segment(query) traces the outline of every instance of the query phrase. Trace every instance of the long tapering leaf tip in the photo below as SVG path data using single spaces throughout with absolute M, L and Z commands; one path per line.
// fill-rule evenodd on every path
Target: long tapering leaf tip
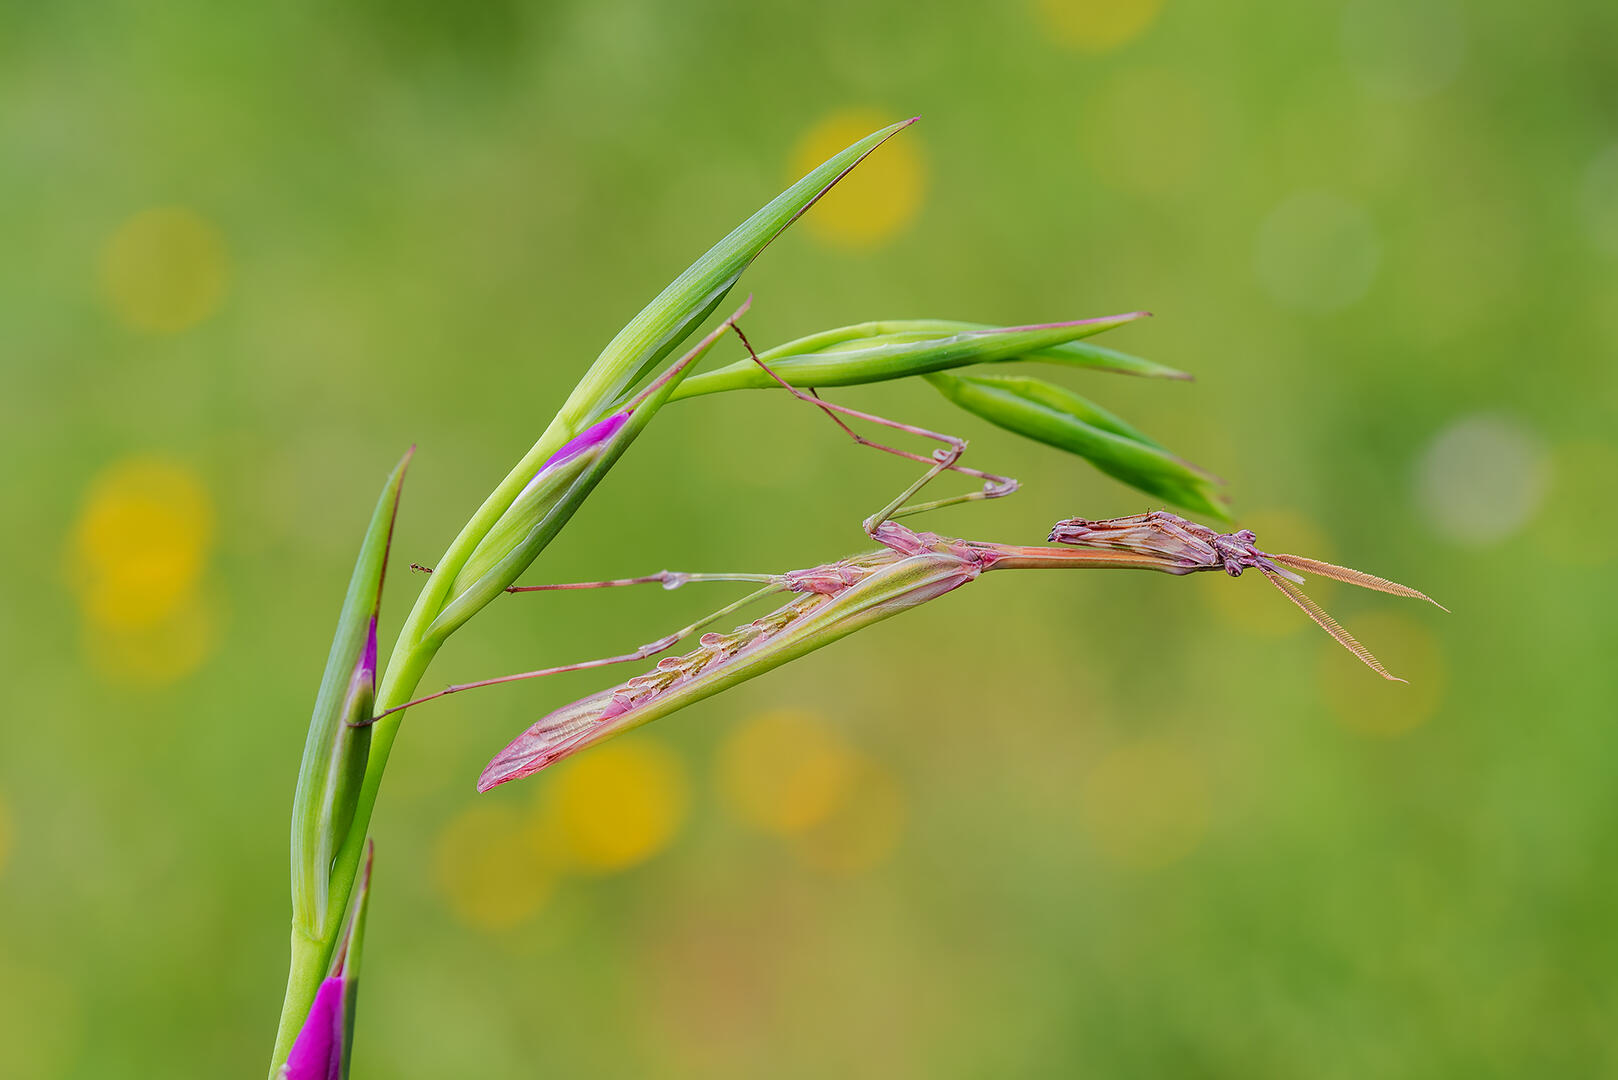
M 373 713 L 378 665 L 378 619 L 388 559 L 406 470 L 413 452 L 413 446 L 388 475 L 374 508 L 350 580 L 307 731 L 293 801 L 290 835 L 291 889 L 295 924 L 312 940 L 323 932 L 332 913 L 332 860 L 346 841 L 361 794 L 370 747 L 370 732 L 353 724 Z
M 1098 325 L 1113 326 L 1151 317 L 1151 312 L 1135 311 L 1112 315 L 1073 320 L 1067 320 L 996 328 L 987 332 L 1008 334 L 1029 331 Z

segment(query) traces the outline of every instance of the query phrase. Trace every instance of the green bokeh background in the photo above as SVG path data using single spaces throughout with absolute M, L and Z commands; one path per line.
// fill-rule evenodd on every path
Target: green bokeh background
M 1150 307 L 1157 317 L 1102 341 L 1198 373 L 1195 385 L 1061 376 L 1231 481 L 1239 510 L 1330 539 L 1324 555 L 1413 583 L 1450 604 L 1454 616 L 1340 588 L 1319 595 L 1415 686 L 1381 684 L 1299 617 L 1269 632 L 1260 581 L 1001 575 L 657 725 L 690 777 L 691 811 L 665 851 L 618 875 L 566 876 L 531 917 L 497 931 L 458 920 L 433 872 L 435 846 L 489 754 L 545 709 L 601 684 L 589 674 L 442 703 L 408 720 L 377 813 L 378 863 L 355 1067 L 359 1076 L 1588 1076 L 1618 1071 L 1614 705 L 1615 351 L 1618 335 L 1618 9 L 1604 2 L 1167 3 L 1146 31 L 1111 50 L 1076 48 L 1052 28 L 1053 3 L 524 3 L 383 5 L 74 4 L 9 6 L 0 38 L 0 422 L 7 578 L 0 624 L 0 1075 L 24 1077 L 261 1076 L 285 973 L 287 815 L 304 726 L 353 552 L 381 477 L 416 442 L 395 558 L 430 563 L 618 326 L 698 253 L 788 182 L 798 140 L 839 109 L 925 117 L 906 134 L 927 178 L 915 220 L 884 241 L 850 252 L 800 226 L 769 250 L 746 279 L 761 344 L 868 318 L 943 317 L 1018 324 Z M 912 473 L 841 443 L 825 422 L 780 396 L 732 394 L 669 408 L 529 578 L 806 566 L 860 547 L 859 521 Z M 217 520 L 201 589 L 216 623 L 204 663 L 156 687 L 105 673 L 72 586 L 71 537 L 94 479 L 118 460 L 156 453 L 197 471 Z M 898 848 L 864 873 L 828 875 L 734 818 L 715 791 L 716 748 L 748 717 L 777 705 L 810 709 L 898 780 L 907 818 Z M 1074 460 L 987 428 L 916 384 L 841 392 L 839 399 L 972 436 L 976 461 L 1024 479 L 1017 499 L 940 513 L 931 527 L 976 538 L 1037 542 L 1057 517 L 1130 514 L 1145 501 Z M 643 642 L 723 599 L 690 590 L 511 600 L 462 631 L 427 682 L 567 661 Z M 179 333 L 141 333 L 113 317 L 96 269 L 110 235 L 139 210 L 185 205 L 222 231 L 231 275 L 217 311 Z M 1195 843 L 1151 866 L 1116 857 L 1115 832 L 1163 804 L 1192 810 Z M 1096 793 L 1097 770 L 1143 740 L 1190 763 L 1194 792 L 1148 775 L 1122 806 Z M 1446 432 L 1481 417 L 1476 452 L 1434 455 Z M 415 584 L 397 563 L 383 615 L 394 630 Z M 520 809 L 543 797 L 544 777 L 482 798 Z M 1325 309 L 1296 299 L 1347 275 L 1347 301 Z M 1307 211 L 1329 197 L 1349 225 L 1311 230 Z M 1468 508 L 1489 535 L 1466 541 L 1455 516 Z

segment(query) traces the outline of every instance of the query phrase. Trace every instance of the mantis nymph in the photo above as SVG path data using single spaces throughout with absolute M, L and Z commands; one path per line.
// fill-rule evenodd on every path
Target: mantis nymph
M 769 613 L 727 633 L 704 633 L 694 651 L 661 659 L 651 671 L 557 709 L 535 723 L 492 759 L 477 781 L 480 792 L 530 774 L 582 748 L 664 716 L 824 646 L 859 629 L 953 591 L 989 571 L 1009 569 L 1140 569 L 1180 575 L 1220 569 L 1233 577 L 1254 568 L 1348 650 L 1384 678 L 1397 681 L 1371 653 L 1301 591 L 1301 571 L 1395 595 L 1432 601 L 1419 591 L 1359 571 L 1299 556 L 1263 552 L 1249 530 L 1224 534 L 1161 510 L 1102 522 L 1075 518 L 1058 522 L 1048 538 L 1057 546 L 1022 546 L 949 538 L 908 528 L 897 519 L 944 506 L 1007 495 L 1016 490 L 1016 480 L 960 466 L 965 440 L 833 404 L 787 383 L 760 360 L 738 325 L 731 324 L 755 362 L 789 393 L 819 408 L 859 444 L 927 464 L 926 472 L 862 525 L 878 549 L 812 568 L 776 574 L 709 574 L 669 572 L 598 582 L 510 587 L 510 593 L 657 583 L 669 588 L 700 581 L 751 581 L 764 587 L 684 628 L 626 654 L 452 686 L 408 703 L 412 705 L 478 687 L 646 659 L 744 606 L 780 592 L 792 597 Z M 876 443 L 854 432 L 842 417 L 869 422 L 943 444 L 928 457 Z M 984 481 L 981 490 L 925 502 L 909 503 L 922 488 L 946 470 Z

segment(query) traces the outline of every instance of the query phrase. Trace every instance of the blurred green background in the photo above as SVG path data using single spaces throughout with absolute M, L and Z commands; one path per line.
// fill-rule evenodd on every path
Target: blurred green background
M 597 673 L 461 697 L 412 714 L 382 795 L 357 1076 L 1586 1076 L 1617 1071 L 1618 758 L 1613 740 L 1618 379 L 1618 8 L 1603 2 L 1360 0 L 1299 5 L 1132 0 L 742 5 L 711 2 L 8 5 L 0 41 L 0 430 L 8 584 L 0 611 L 0 1075 L 22 1077 L 262 1076 L 285 975 L 287 814 L 307 716 L 354 551 L 382 476 L 416 442 L 384 613 L 391 633 L 429 565 L 619 325 L 700 252 L 819 157 L 884 121 L 923 114 L 749 272 L 751 337 L 762 344 L 865 318 L 943 317 L 1016 324 L 1150 308 L 1157 318 L 1097 340 L 1197 373 L 1188 385 L 1077 373 L 1060 377 L 1231 481 L 1240 519 L 1268 546 L 1342 561 L 1427 589 L 1455 614 L 1337 587 L 1315 594 L 1411 685 L 1383 684 L 1253 576 L 1001 575 L 523 783 L 475 797 L 481 764 L 544 710 L 605 684 Z M 780 395 L 729 394 L 670 407 L 528 578 L 806 566 L 864 546 L 857 522 L 911 477 Z M 642 643 L 735 594 L 700 587 L 509 599 L 458 635 L 425 685 L 586 658 Z M 939 513 L 929 527 L 975 538 L 1037 543 L 1057 517 L 1130 514 L 1149 502 L 1073 459 L 987 428 L 916 383 L 837 392 L 838 399 L 971 436 L 976 464 L 1023 478 L 1018 498 Z

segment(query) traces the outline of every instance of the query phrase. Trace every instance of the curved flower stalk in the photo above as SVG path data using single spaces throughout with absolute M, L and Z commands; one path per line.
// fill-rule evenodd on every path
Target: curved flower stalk
M 1098 405 L 1054 383 L 1001 371 L 956 374 L 960 368 L 1018 362 L 1174 380 L 1190 378 L 1176 369 L 1093 344 L 1088 338 L 1130 323 L 1145 313 L 1006 327 L 949 320 L 879 320 L 812 334 L 703 374 L 694 370 L 727 331 L 735 329 L 746 302 L 675 361 L 669 359 L 715 314 L 752 260 L 842 177 L 913 120 L 874 131 L 808 173 L 698 258 L 608 343 L 531 447 L 466 522 L 427 578 L 385 658 L 378 649 L 380 594 L 405 461 L 388 478 L 361 547 L 308 731 L 294 804 L 292 847 L 293 918 L 288 982 L 269 1075 L 332 1075 L 335 1045 L 347 1061 L 370 824 L 393 743 L 424 674 L 446 640 L 501 594 L 549 587 L 516 584 L 666 404 L 729 390 L 783 388 L 818 405 L 858 441 L 929 465 L 928 474 L 868 525 L 881 551 L 786 575 L 657 575 L 606 584 L 646 581 L 750 580 L 766 588 L 691 627 L 621 656 L 462 685 L 444 691 L 653 656 L 750 600 L 780 589 L 795 595 L 781 609 L 732 633 L 705 635 L 694 653 L 661 661 L 655 671 L 549 716 L 489 767 L 479 787 L 506 781 L 619 730 L 659 716 L 977 578 L 985 570 L 1064 559 L 1071 565 L 1164 567 L 1162 556 L 1139 551 L 1006 548 L 912 532 L 892 519 L 942 505 L 1009 494 L 1016 482 L 958 464 L 965 442 L 817 400 L 812 389 L 921 377 L 970 414 L 1075 455 L 1142 491 L 1193 511 L 1223 518 L 1222 484 Z M 852 432 L 846 420 L 872 421 L 938 440 L 946 446 L 929 457 L 883 446 Z M 925 503 L 902 505 L 924 482 L 946 470 L 983 482 L 979 491 Z M 341 1003 L 342 1039 L 326 1038 Z
M 778 236 L 856 165 L 914 119 L 877 130 L 825 161 L 754 214 L 692 264 L 618 333 L 588 370 L 536 442 L 461 529 L 421 591 L 394 644 L 374 694 L 380 711 L 407 702 L 444 640 L 525 571 L 661 407 L 714 335 L 639 398 L 632 389 L 685 341 L 718 307 L 749 264 Z M 350 735 L 341 783 L 316 800 L 325 825 L 318 844 L 333 855 L 314 872 L 327 888 L 323 901 L 295 912 L 287 989 L 270 1068 L 272 1078 L 282 1066 L 330 964 L 342 929 L 339 918 L 353 890 L 372 813 L 401 717 L 397 712 L 363 734 Z M 590 453 L 565 454 L 587 432 L 603 433 L 602 422 L 627 409 L 629 413 L 603 441 L 586 438 Z M 330 755 L 312 725 L 301 775 L 318 768 L 311 755 Z M 342 668 L 335 648 L 322 688 L 351 677 L 352 667 Z M 354 626 L 346 607 L 338 636 L 349 641 Z M 357 788 L 348 767 L 364 760 Z M 299 816 L 307 816 L 310 801 L 299 797 Z

